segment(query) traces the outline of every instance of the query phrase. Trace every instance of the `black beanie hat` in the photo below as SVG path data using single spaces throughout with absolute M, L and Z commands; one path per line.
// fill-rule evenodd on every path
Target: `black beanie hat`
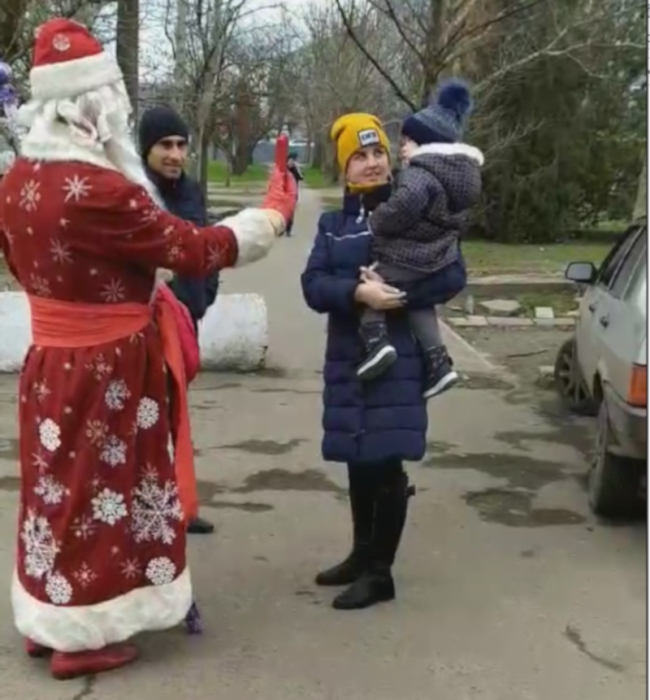
M 175 136 L 189 140 L 189 130 L 182 118 L 170 107 L 161 106 L 151 108 L 144 112 L 140 120 L 138 134 L 141 157 L 146 160 L 147 156 L 154 145 L 163 139 Z

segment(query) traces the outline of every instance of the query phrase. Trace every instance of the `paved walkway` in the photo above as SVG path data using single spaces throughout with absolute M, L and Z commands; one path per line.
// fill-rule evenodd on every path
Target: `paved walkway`
M 323 319 L 305 309 L 297 282 L 315 231 L 317 195 L 304 192 L 293 238 L 279 241 L 275 252 L 259 265 L 224 275 L 227 290 L 263 292 L 269 301 L 273 370 L 259 376 L 201 375 L 191 395 L 203 514 L 218 524 L 215 536 L 191 539 L 190 553 L 195 587 L 207 628 L 203 637 L 189 638 L 180 630 L 142 638 L 143 659 L 131 668 L 92 679 L 58 683 L 48 678 L 46 664 L 24 658 L 11 619 L 8 595 L 0 596 L 0 669 L 4 697 L 25 700 L 208 700 L 614 700 L 645 699 L 646 532 L 644 523 L 610 528 L 589 516 L 582 484 L 591 423 L 558 414 L 554 404 L 510 385 L 453 335 L 449 341 L 462 371 L 472 374 L 466 385 L 430 403 L 429 452 L 421 467 L 410 470 L 418 488 L 396 567 L 399 601 L 360 613 L 337 613 L 328 606 L 334 592 L 317 589 L 312 582 L 316 569 L 347 552 L 349 528 L 343 469 L 320 460 L 321 364 L 324 336 Z M 17 480 L 15 378 L 0 379 L 0 562 L 7 588 L 13 556 Z

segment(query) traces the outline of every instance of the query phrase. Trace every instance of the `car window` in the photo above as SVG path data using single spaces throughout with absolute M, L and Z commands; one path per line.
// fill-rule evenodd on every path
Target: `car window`
M 612 248 L 608 254 L 600 267 L 596 281 L 597 284 L 606 288 L 610 286 L 615 273 L 634 241 L 639 230 L 639 226 L 629 228 Z
M 638 230 L 637 235 L 633 237 L 631 244 L 628 247 L 624 258 L 622 258 L 617 270 L 614 273 L 609 290 L 611 295 L 620 299 L 629 283 L 635 268 L 638 266 L 641 255 L 646 256 L 643 251 L 645 238 L 645 228 Z
M 628 275 L 629 279 L 627 283 L 622 289 L 621 296 L 626 299 L 635 294 L 638 294 L 642 286 L 644 291 L 647 280 L 647 229 L 644 229 L 631 252 L 630 259 L 633 255 L 636 260 Z M 642 295 L 645 296 L 645 290 Z

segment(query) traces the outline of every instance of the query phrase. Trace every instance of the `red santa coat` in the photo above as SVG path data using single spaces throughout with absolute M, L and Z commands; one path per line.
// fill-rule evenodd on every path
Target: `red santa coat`
M 165 629 L 182 621 L 192 601 L 190 576 L 185 557 L 185 531 L 174 470 L 168 448 L 170 440 L 168 374 L 158 330 L 152 322 L 140 332 L 100 346 L 74 348 L 30 347 L 20 379 L 20 447 L 21 481 L 17 561 L 11 593 L 17 629 L 26 637 L 61 652 L 96 649 L 146 630 Z M 261 257 L 273 238 L 272 227 L 263 211 L 247 210 L 217 227 L 200 229 L 156 207 L 143 190 L 114 171 L 79 162 L 41 163 L 20 159 L 0 183 L 0 238 L 8 265 L 28 294 L 65 301 L 97 304 L 148 303 L 152 295 L 156 268 L 165 267 L 187 275 L 203 276 L 221 268 Z

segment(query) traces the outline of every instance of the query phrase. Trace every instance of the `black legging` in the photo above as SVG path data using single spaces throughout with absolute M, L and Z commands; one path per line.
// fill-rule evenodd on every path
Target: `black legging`
M 397 459 L 391 459 L 370 463 L 348 463 L 348 472 L 349 480 L 351 485 L 357 485 L 362 488 L 367 487 L 376 487 L 392 483 L 396 480 L 402 478 L 404 470 L 402 461 Z

